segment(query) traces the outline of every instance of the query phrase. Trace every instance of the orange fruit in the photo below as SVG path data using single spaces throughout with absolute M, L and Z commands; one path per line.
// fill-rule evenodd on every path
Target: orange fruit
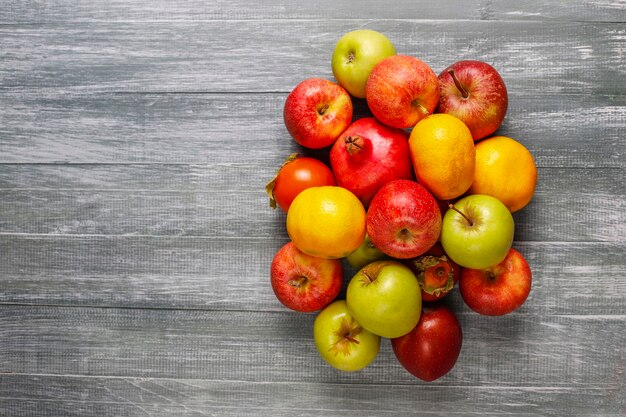
M 439 113 L 428 116 L 416 124 L 411 133 L 409 142 L 411 157 L 418 182 L 425 186 L 438 200 L 450 200 L 460 196 L 468 190 L 474 180 L 475 158 L 475 147 L 470 129 L 459 119 L 449 114 Z
M 353 193 L 346 189 L 338 186 L 321 186 L 306 189 L 299 193 L 291 204 L 287 213 L 286 225 L 288 234 L 296 247 L 306 254 L 331 259 L 344 257 L 358 248 L 365 238 L 366 228 L 366 212 L 361 202 Z
M 469 190 L 469 194 L 487 194 L 500 200 L 512 212 L 518 211 L 529 203 L 533 196 L 537 180 L 537 169 L 532 155 L 526 147 L 514 139 L 503 136 L 495 136 L 483 140 L 476 143 L 476 164 L 474 180 Z

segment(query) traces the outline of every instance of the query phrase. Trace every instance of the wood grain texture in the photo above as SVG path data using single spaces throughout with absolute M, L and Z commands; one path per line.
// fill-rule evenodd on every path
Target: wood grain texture
M 486 408 L 493 411 L 491 415 L 532 416 L 538 411 L 544 416 L 603 417 L 623 417 L 624 398 L 614 402 L 609 399 L 619 397 L 619 388 L 591 388 L 583 390 L 567 387 L 500 387 L 428 385 L 374 384 L 345 384 L 337 383 L 232 381 L 121 377 L 117 378 L 39 375 L 0 375 L 0 397 L 6 405 L 5 410 L 27 410 L 35 416 L 39 416 L 38 410 L 45 407 L 49 413 L 46 417 L 66 417 L 115 414 L 129 417 L 150 415 L 203 416 L 232 417 L 244 413 L 257 416 L 287 417 L 300 416 L 328 416 L 347 417 L 408 415 L 417 412 L 421 415 L 473 416 L 483 415 Z M 388 404 L 385 410 L 380 409 L 379 404 Z
M 94 94 L 24 93 L 11 90 L 4 93 L 0 102 L 0 163 L 53 163 L 57 164 L 96 163 L 116 164 L 139 163 L 195 164 L 212 166 L 218 179 L 229 187 L 259 183 L 258 178 L 238 177 L 235 170 L 238 166 L 272 166 L 272 175 L 288 155 L 294 152 L 315 154 L 295 144 L 284 126 L 282 114 L 286 94 Z M 521 81 L 515 78 L 509 82 L 510 96 L 508 113 L 498 133 L 513 137 L 529 148 L 539 167 L 606 167 L 623 168 L 626 151 L 623 133 L 626 128 L 626 95 L 560 95 L 543 93 L 538 97 L 535 90 L 527 91 L 520 85 Z M 355 100 L 356 118 L 370 115 L 363 100 Z M 124 167 L 114 166 L 110 170 L 113 175 Z M 64 178 L 62 184 L 77 180 Z M 65 165 L 55 169 L 71 169 Z
M 117 306 L 130 307 L 260 311 L 284 311 L 283 307 L 276 299 L 269 285 L 269 267 L 274 254 L 287 240 L 286 235 L 273 239 L 119 236 L 61 236 L 3 235 L 0 241 L 0 273 L 3 277 L 3 290 L 0 294 L 0 302 L 7 303 Z M 576 315 L 613 315 L 622 316 L 626 314 L 626 283 L 623 279 L 623 263 L 624 243 L 516 242 L 514 246 L 526 256 L 533 271 L 533 289 L 530 297 L 520 313 L 536 316 L 547 314 Z M 355 273 L 346 264 L 345 277 L 346 281 Z M 458 311 L 465 311 L 459 298 L 454 298 Z
M 626 4 L 621 0 L 587 0 L 570 3 L 554 0 L 545 1 L 527 0 L 512 2 L 499 2 L 475 0 L 464 1 L 462 5 L 452 0 L 443 0 L 435 3 L 406 0 L 395 0 L 392 8 L 373 0 L 363 0 L 356 6 L 348 0 L 319 0 L 313 3 L 284 0 L 265 0 L 260 3 L 252 3 L 240 0 L 233 1 L 221 0 L 208 1 L 196 0 L 151 0 L 129 1 L 117 0 L 102 3 L 91 0 L 68 1 L 64 0 L 24 0 L 7 0 L 0 12 L 0 23 L 41 23 L 111 21 L 121 22 L 132 21 L 176 21 L 270 19 L 318 19 L 329 20 L 346 18 L 367 19 L 406 19 L 510 20 L 563 19 L 578 21 L 601 21 L 614 22 L 620 15 L 623 21 L 626 13 Z
M 626 413 L 626 304 L 625 255 L 626 61 L 626 4 L 623 0 L 557 1 L 416 1 L 375 2 L 267 0 L 259 3 L 219 0 L 76 0 L 5 0 L 0 8 L 0 342 L 0 417 L 137 416 L 300 416 L 519 416 L 623 417 Z M 515 247 L 525 255 L 533 270 L 533 289 L 525 306 L 510 315 L 497 318 L 480 316 L 466 308 L 457 290 L 444 302 L 456 312 L 464 330 L 463 351 L 452 373 L 433 383 L 422 383 L 400 368 L 386 339 L 374 364 L 360 373 L 340 373 L 321 361 L 311 336 L 314 315 L 290 312 L 277 301 L 268 283 L 271 258 L 287 240 L 284 213 L 269 210 L 263 188 L 287 155 L 297 151 L 327 160 L 326 151 L 310 152 L 292 142 L 281 120 L 285 95 L 305 77 L 332 78 L 329 55 L 342 33 L 359 27 L 383 31 L 402 53 L 422 58 L 437 72 L 459 59 L 483 59 L 499 69 L 510 91 L 509 114 L 498 133 L 514 137 L 530 149 L 539 167 L 539 183 L 532 203 L 516 215 Z M 369 114 L 364 100 L 355 100 L 357 118 Z M 345 281 L 355 273 L 346 266 Z
M 79 190 L 54 189 L 61 184 L 71 184 L 72 180 L 64 181 L 58 177 L 67 175 L 67 168 L 56 174 L 57 166 L 38 167 L 41 177 L 47 183 L 37 188 L 0 189 L 0 211 L 6 215 L 0 219 L 0 233 L 181 236 L 270 238 L 285 235 L 284 212 L 271 210 L 264 189 L 264 183 L 271 179 L 276 167 L 241 166 L 237 172 L 238 190 L 223 191 L 225 184 L 211 178 L 227 170 L 216 171 L 214 167 L 171 167 L 159 168 L 161 173 L 151 178 L 154 167 L 119 166 L 106 168 L 106 172 L 121 171 L 119 177 L 112 175 L 103 183 L 99 173 L 102 167 L 86 166 L 72 167 L 73 176 L 82 183 Z M 626 224 L 620 209 L 626 205 L 626 193 L 623 169 L 584 169 L 540 168 L 538 185 L 532 203 L 514 215 L 516 222 L 516 241 L 605 241 L 620 242 L 626 234 Z M 4 176 L 0 173 L 0 187 L 10 181 L 16 171 L 6 169 Z M 145 183 L 132 185 L 124 183 L 130 172 L 136 182 L 142 178 Z M 581 189 L 577 178 L 584 176 L 590 185 Z M 159 181 L 165 176 L 170 178 L 163 183 Z M 562 210 L 563 206 L 569 206 L 571 210 Z
M 399 53 L 420 57 L 438 72 L 459 59 L 479 59 L 493 64 L 506 80 L 515 80 L 512 91 L 535 91 L 544 94 L 555 93 L 624 95 L 626 87 L 621 81 L 626 73 L 623 42 L 626 31 L 622 24 L 555 21 L 549 23 L 533 21 L 464 21 L 462 25 L 454 21 L 358 20 L 333 21 L 325 20 L 284 21 L 278 20 L 246 20 L 242 21 L 172 22 L 167 24 L 139 22 L 109 23 L 77 23 L 69 25 L 10 25 L 0 27 L 0 41 L 3 46 L 0 56 L 1 90 L 97 92 L 288 92 L 303 79 L 311 77 L 332 78 L 330 60 L 335 43 L 346 31 L 358 28 L 368 28 L 384 32 L 394 43 Z
M 387 340 L 382 343 L 379 355 L 369 367 L 357 373 L 340 372 L 325 364 L 317 352 L 311 336 L 314 315 L 290 312 L 188 311 L 157 309 L 108 309 L 65 307 L 1 306 L 0 313 L 4 339 L 12 342 L 0 346 L 0 368 L 3 373 L 94 376 L 197 379 L 237 381 L 290 382 L 423 385 L 398 364 Z M 624 316 L 527 316 L 515 314 L 498 318 L 473 315 L 459 315 L 459 320 L 465 331 L 463 349 L 453 372 L 429 385 L 436 386 L 568 387 L 617 389 L 624 385 L 624 344 L 626 336 L 622 331 Z M 599 347 L 597 340 L 608 341 Z

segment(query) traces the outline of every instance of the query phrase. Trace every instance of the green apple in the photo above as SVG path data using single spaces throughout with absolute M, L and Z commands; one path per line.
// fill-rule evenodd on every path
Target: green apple
M 365 88 L 368 77 L 375 65 L 385 58 L 396 54 L 395 46 L 392 43 L 386 36 L 379 32 L 367 29 L 362 29 L 349 32 L 343 35 L 336 44 L 332 57 L 331 64 L 333 73 L 335 78 L 341 86 L 345 88 L 352 96 L 359 98 L 365 98 Z
M 444 250 L 451 259 L 462 267 L 477 269 L 486 269 L 503 261 L 512 245 L 515 227 L 513 217 L 505 205 L 497 199 L 487 195 L 478 194 L 465 197 L 455 203 L 450 205 L 443 218 L 441 235 L 440 239 Z
M 334 368 L 345 371 L 357 371 L 363 369 L 375 359 L 380 349 L 380 337 L 364 329 L 353 317 L 349 311 L 345 300 L 338 300 L 328 305 L 319 313 L 314 322 L 314 338 L 315 344 L 322 358 Z
M 421 312 L 421 292 L 419 284 L 411 269 L 397 261 L 389 260 L 384 260 L 370 263 L 357 272 L 353 277 L 347 287 L 346 300 L 350 313 L 366 330 L 386 338 L 394 338 L 402 336 L 411 331 L 418 323 Z
M 347 260 L 350 265 L 357 270 L 372 262 L 386 258 L 386 255 L 375 246 L 371 241 L 367 235 L 366 235 L 364 240 L 360 246 L 346 257 Z

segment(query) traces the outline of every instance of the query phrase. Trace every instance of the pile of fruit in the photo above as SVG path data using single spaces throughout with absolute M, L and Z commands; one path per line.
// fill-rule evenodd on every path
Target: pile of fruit
M 335 368 L 346 371 L 358 371 L 372 362 L 379 352 L 381 338 L 389 338 L 397 359 L 411 374 L 430 382 L 450 372 L 461 352 L 462 329 L 453 311 L 438 301 L 458 284 L 462 300 L 476 313 L 495 316 L 510 313 L 522 305 L 530 293 L 531 271 L 523 255 L 511 247 L 514 239 L 514 220 L 511 213 L 526 207 L 533 195 L 537 179 L 536 163 L 527 148 L 512 138 L 494 135 L 504 119 L 508 104 L 507 87 L 498 72 L 489 64 L 476 60 L 455 62 L 437 76 L 426 63 L 415 57 L 399 54 L 387 36 L 373 30 L 358 30 L 346 33 L 337 43 L 332 58 L 332 69 L 336 82 L 318 78 L 304 80 L 288 95 L 284 107 L 284 123 L 292 138 L 306 150 L 316 149 L 317 157 L 295 154 L 289 157 L 266 188 L 272 207 L 279 206 L 286 214 L 286 229 L 291 240 L 275 254 L 270 271 L 272 289 L 282 304 L 298 312 L 319 312 L 313 326 L 314 341 L 322 358 Z M 353 98 L 364 99 L 373 117 L 353 118 Z M 349 282 L 343 300 L 337 300 L 342 288 L 346 261 L 356 272 Z M 321 162 L 320 151 L 330 163 Z

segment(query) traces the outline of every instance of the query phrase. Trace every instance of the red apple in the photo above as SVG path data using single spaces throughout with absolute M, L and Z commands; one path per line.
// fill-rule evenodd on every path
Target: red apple
M 511 248 L 503 261 L 492 267 L 482 270 L 465 268 L 462 272 L 459 284 L 460 292 L 465 303 L 473 310 L 483 315 L 496 316 L 507 314 L 519 308 L 525 301 L 530 293 L 532 277 L 530 267 L 521 253 Z
M 337 84 L 325 79 L 312 78 L 303 81 L 295 87 L 287 97 L 284 107 L 283 115 L 286 128 L 296 142 L 305 147 L 313 149 L 320 149 L 331 145 L 352 122 L 353 108 L 350 96 L 344 88 Z
M 390 340 L 396 357 L 404 368 L 413 375 L 425 381 L 433 381 L 447 374 L 454 366 L 460 354 L 462 343 L 462 332 L 461 325 L 452 311 L 443 305 L 424 306 L 419 322 L 413 330 L 404 336 Z
M 320 310 L 333 301 L 338 295 L 342 287 L 343 279 L 343 265 L 339 259 L 327 259 L 311 256 L 300 251 L 292 242 L 287 242 L 275 255 L 272 262 L 270 271 L 271 285 L 278 300 L 288 308 L 301 312 L 310 312 Z
M 421 185 L 414 181 L 401 179 L 389 182 L 380 189 L 371 201 L 367 214 L 366 226 L 368 235 L 373 244 L 384 253 L 394 258 L 401 259 L 413 258 L 422 254 L 432 247 L 437 241 L 441 230 L 442 219 L 438 204 L 434 197 Z
M 386 58 L 379 62 L 371 72 L 366 85 L 366 100 L 371 111 L 376 118 L 387 125 L 398 128 L 410 128 L 423 118 L 433 113 L 436 109 L 439 98 L 439 91 L 437 75 L 433 71 L 426 63 L 414 57 L 403 55 L 395 55 Z
M 504 81 L 494 67 L 484 62 L 475 60 L 464 60 L 453 64 L 441 72 L 439 79 L 440 99 L 437 111 L 455 116 L 464 122 L 470 130 L 475 141 L 493 134 L 500 126 L 505 116 L 508 105 L 508 98 L 507 91 Z
M 437 243 L 424 254 L 414 258 L 406 260 L 405 263 L 415 274 L 421 288 L 422 300 L 426 302 L 430 302 L 438 300 L 449 294 L 459 280 L 461 273 L 461 267 L 449 258 L 445 253 L 440 243 Z
M 379 189 L 388 182 L 398 179 L 413 179 L 413 172 L 408 143 L 409 134 L 405 130 L 390 127 L 381 123 L 374 118 L 363 118 L 356 121 L 340 136 L 331 149 L 330 154 L 330 163 L 338 185 L 348 189 L 356 195 L 366 207 Z

